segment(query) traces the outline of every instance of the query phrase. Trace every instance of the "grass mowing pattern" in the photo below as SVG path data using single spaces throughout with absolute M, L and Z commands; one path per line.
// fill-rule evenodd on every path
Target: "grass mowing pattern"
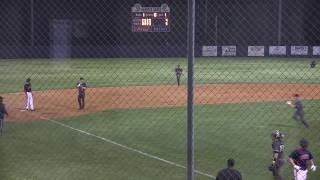
M 164 179 L 185 180 L 185 170 L 141 155 L 107 143 L 100 140 L 60 126 L 47 121 L 35 121 L 30 123 L 7 123 L 7 134 L 0 139 L 1 155 L 0 159 L 1 165 L 0 175 L 6 179 L 60 179 L 115 179 L 120 180 L 130 179 L 135 180 Z M 286 135 L 285 142 L 285 157 L 292 150 L 297 147 L 298 140 L 302 137 L 308 138 L 311 143 L 310 147 L 317 163 L 320 156 L 318 133 L 320 126 L 318 118 L 319 101 L 305 101 L 306 115 L 311 126 L 311 130 L 306 130 L 301 123 L 298 123 L 291 119 L 292 110 L 286 107 L 283 102 L 212 105 L 195 106 L 195 166 L 198 170 L 215 175 L 217 171 L 225 166 L 227 158 L 232 157 L 236 159 L 238 168 L 242 173 L 244 179 L 253 180 L 271 180 L 271 174 L 266 168 L 271 162 L 271 132 L 276 129 L 284 131 Z M 75 118 L 62 119 L 58 121 L 71 126 L 117 142 L 122 144 L 179 164 L 184 165 L 186 161 L 185 149 L 186 135 L 186 113 L 185 108 L 151 108 L 149 109 L 113 110 Z M 291 178 L 291 167 L 285 164 L 283 175 Z M 320 176 L 319 171 L 309 173 L 309 179 L 315 179 Z M 197 174 L 196 179 L 205 180 L 209 178 Z
M 43 90 L 54 89 L 73 88 L 79 77 L 83 77 L 87 80 L 89 87 L 127 86 L 132 85 L 147 85 L 170 84 L 175 84 L 176 82 L 174 71 L 175 65 L 180 64 L 184 71 L 181 80 L 185 85 L 187 77 L 187 66 L 186 59 L 180 58 L 175 58 L 149 59 L 88 59 L 56 60 L 45 59 L 25 60 L 0 60 L 0 70 L 3 74 L 0 78 L 0 92 L 16 92 L 21 91 L 24 82 L 27 77 L 31 77 L 34 90 Z M 197 84 L 214 83 L 320 83 L 320 72 L 316 68 L 310 70 L 309 66 L 310 59 L 295 59 L 283 58 L 279 59 L 247 58 L 197 58 L 195 65 L 195 80 Z

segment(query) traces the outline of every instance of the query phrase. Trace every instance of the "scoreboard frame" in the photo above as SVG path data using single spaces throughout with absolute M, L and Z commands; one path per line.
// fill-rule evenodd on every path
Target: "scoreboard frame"
M 170 32 L 170 9 L 168 5 L 167 4 L 163 4 L 159 7 L 144 7 L 140 5 L 142 4 L 136 4 L 131 8 L 132 24 L 132 32 Z

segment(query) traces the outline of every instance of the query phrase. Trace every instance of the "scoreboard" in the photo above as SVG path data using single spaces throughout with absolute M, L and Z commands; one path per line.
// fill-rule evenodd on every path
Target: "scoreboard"
M 132 21 L 132 32 L 170 32 L 170 9 L 167 4 L 163 4 L 159 7 L 143 7 L 139 4 L 135 4 L 131 9 Z

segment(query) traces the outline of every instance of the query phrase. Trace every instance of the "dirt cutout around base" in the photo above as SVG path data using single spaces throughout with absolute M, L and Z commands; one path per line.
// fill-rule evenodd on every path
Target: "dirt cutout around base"
M 164 86 L 139 86 L 119 87 L 97 88 L 88 88 L 86 94 L 86 106 L 84 110 L 78 110 L 77 95 L 77 89 L 38 91 L 33 93 L 36 111 L 32 112 L 25 110 L 25 97 L 23 92 L 19 93 L 0 94 L 4 98 L 4 102 L 10 115 L 7 121 L 22 121 L 39 120 L 45 118 L 57 118 L 78 116 L 114 109 L 156 108 L 157 107 L 171 107 L 186 106 L 187 102 L 187 86 L 180 86 L 166 85 Z M 209 84 L 205 85 L 198 85 L 195 89 L 195 104 L 210 104 L 233 103 L 283 101 L 284 105 L 286 100 L 293 100 L 293 94 L 297 93 L 301 95 L 302 99 L 320 99 L 320 84 Z

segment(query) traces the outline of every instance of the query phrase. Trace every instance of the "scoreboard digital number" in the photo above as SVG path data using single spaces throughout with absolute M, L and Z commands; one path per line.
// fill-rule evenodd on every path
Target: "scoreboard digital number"
M 131 9 L 132 17 L 132 32 L 170 32 L 170 9 L 167 4 L 163 4 L 159 7 L 143 7 L 139 4 L 135 4 Z

